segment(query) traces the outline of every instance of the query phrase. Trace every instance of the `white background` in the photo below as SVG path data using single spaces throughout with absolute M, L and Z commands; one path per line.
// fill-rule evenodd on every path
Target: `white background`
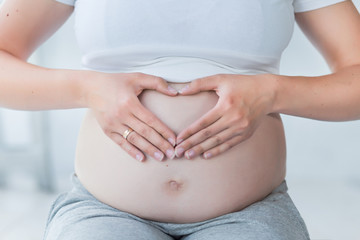
M 352 198 L 360 196 L 360 121 L 334 123 L 311 120 L 288 116 L 283 116 L 286 133 L 288 152 L 288 172 L 287 177 L 290 193 L 308 225 L 313 237 L 325 239 L 360 239 L 360 232 L 353 229 L 360 225 L 360 203 L 353 203 Z M 73 170 L 73 163 L 76 144 L 76 138 L 84 111 L 82 108 L 75 110 L 64 110 L 50 111 L 51 160 L 54 166 L 58 190 L 68 189 L 69 185 L 69 177 Z M 73 31 L 73 17 L 61 29 L 34 54 L 31 61 L 47 67 L 62 68 L 80 68 L 80 52 L 77 46 Z M 281 73 L 287 75 L 306 75 L 311 76 L 329 73 L 329 69 L 322 58 L 303 35 L 296 26 L 292 41 L 284 53 L 281 64 Z M 27 124 L 28 113 L 7 110 L 3 110 L 3 134 L 7 143 L 12 144 L 24 144 L 31 140 Z M 354 2 L 359 10 L 360 0 L 354 0 Z M 349 188 L 351 193 L 343 192 Z

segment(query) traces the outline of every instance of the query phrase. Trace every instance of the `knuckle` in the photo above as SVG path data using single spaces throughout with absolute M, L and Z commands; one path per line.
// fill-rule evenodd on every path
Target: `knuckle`
M 218 155 L 222 152 L 220 147 L 217 147 L 212 150 L 212 154 L 213 156 Z
M 156 76 L 151 76 L 150 82 L 154 89 L 159 89 L 165 86 L 166 85 L 166 81 L 160 77 Z
M 245 118 L 238 120 L 235 122 L 236 126 L 235 131 L 238 132 L 243 132 L 251 126 L 251 121 L 249 119 Z
M 223 150 L 224 151 L 228 150 L 232 148 L 232 144 L 228 143 L 230 142 L 225 142 L 227 143 L 224 143 Z
M 209 79 L 207 78 L 206 80 L 204 78 L 199 78 L 195 80 L 191 82 L 190 81 L 189 87 L 196 89 L 198 89 L 202 87 L 203 86 L 205 86 L 206 82 L 207 79 L 208 82 Z
M 203 137 L 207 138 L 211 136 L 212 135 L 212 131 L 208 129 L 204 130 L 202 134 L 203 136 Z
M 242 142 L 248 139 L 253 135 L 251 134 L 247 133 L 249 134 L 247 134 L 243 136 L 242 137 L 240 140 L 240 142 Z
M 190 85 L 192 87 L 197 88 L 202 85 L 202 79 L 198 79 L 196 80 L 191 82 Z
M 155 152 L 157 152 L 157 149 L 153 147 L 153 146 L 149 144 L 148 146 L 144 148 L 146 153 L 149 155 L 154 156 Z
M 182 135 L 182 139 L 186 139 L 190 137 L 192 135 L 192 131 L 190 130 L 186 130 Z M 189 140 L 184 141 L 187 142 L 191 140 Z M 181 144 L 183 144 L 182 142 Z
M 133 103 L 133 99 L 131 97 L 127 97 L 125 98 L 119 103 L 120 107 L 121 108 L 128 108 Z M 120 109 L 119 108 L 118 113 L 121 113 L 121 109 Z
M 229 141 L 225 143 L 225 150 L 228 150 L 230 149 L 235 145 Z
M 249 119 L 245 118 L 244 118 L 241 123 L 242 128 L 245 128 L 243 129 L 250 127 L 250 123 L 251 124 Z
M 181 143 L 181 147 L 185 149 L 186 150 L 193 146 L 193 144 L 192 140 L 187 140 Z
M 219 81 L 223 79 L 225 76 L 225 74 L 217 74 L 213 77 L 215 77 L 215 80 Z
M 139 132 L 140 134 L 141 135 L 145 137 L 147 137 L 151 136 L 152 131 L 148 128 L 142 128 L 142 130 L 141 128 Z
M 122 142 L 121 140 L 117 138 L 113 138 L 114 141 L 121 147 L 125 150 L 127 150 L 126 147 L 126 143 L 125 145 L 123 140 Z
M 166 152 L 166 151 L 169 147 L 166 143 L 162 142 L 160 142 L 156 144 L 156 147 L 160 149 L 159 150 L 163 151 L 161 152 Z
M 224 105 L 225 109 L 229 109 L 233 107 L 235 102 L 235 100 L 231 97 L 227 97 L 224 101 Z
M 156 118 L 157 117 L 152 116 L 148 116 L 146 119 L 146 124 L 150 126 L 153 126 L 157 123 Z
M 215 145 L 219 145 L 222 141 L 222 138 L 220 136 L 216 135 L 217 136 L 213 136 L 214 142 L 217 144 Z
M 133 143 L 136 142 L 136 134 L 134 134 L 133 132 L 129 134 L 127 138 L 128 141 Z
M 208 125 L 206 121 L 201 121 L 199 124 L 200 127 L 203 128 L 207 127 L 207 125 Z
M 132 72 L 132 77 L 135 78 L 140 78 L 144 77 L 145 74 L 140 72 L 134 72 L 133 74 Z
M 168 130 L 162 129 L 158 129 L 156 130 L 160 136 L 161 137 L 166 140 L 163 140 L 171 145 L 168 141 L 169 138 L 175 138 L 177 137 L 172 137 L 172 133 L 167 131 Z
M 159 84 L 164 85 L 166 85 L 166 81 L 162 78 L 157 76 L 153 76 L 154 81 Z
M 250 126 L 249 128 L 249 132 L 248 130 L 246 134 L 243 138 L 249 139 L 248 138 L 252 137 L 252 135 L 253 135 L 255 130 L 253 128 L 252 130 Z
M 243 111 L 239 110 L 237 111 L 235 111 L 234 114 L 234 120 L 237 121 L 238 121 L 244 118 L 244 114 Z
M 125 140 L 121 138 L 123 137 L 116 136 L 116 138 L 113 134 L 112 140 L 120 146 L 120 147 L 128 152 L 129 152 L 128 148 L 130 147 L 126 144 L 125 145 L 125 141 L 122 140 Z
M 123 149 L 128 153 L 131 155 L 134 154 L 135 150 L 135 148 L 129 144 L 123 144 L 121 145 L 122 149 Z
M 193 150 L 197 153 L 203 153 L 205 150 L 203 146 L 201 145 L 199 145 L 193 148 Z
M 236 133 L 238 135 L 242 135 L 245 129 L 241 126 L 239 126 L 234 129 L 234 133 Z
M 104 128 L 103 131 L 105 134 L 106 135 L 111 138 L 113 139 L 112 132 L 110 128 Z
M 114 123 L 113 118 L 108 115 L 104 116 L 103 122 L 106 130 L 109 131 L 111 130 L 114 125 Z
M 119 143 L 120 142 L 116 143 L 126 152 L 131 155 L 132 152 L 129 146 L 125 144 Z
M 118 109 L 112 113 L 110 117 L 109 115 L 107 121 L 108 123 L 113 122 L 114 122 L 114 119 L 120 119 L 122 118 L 122 114 L 120 109 Z

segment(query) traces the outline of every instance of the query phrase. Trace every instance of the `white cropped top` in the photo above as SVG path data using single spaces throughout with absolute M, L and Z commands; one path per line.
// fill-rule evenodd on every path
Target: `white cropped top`
M 79 45 L 83 53 L 82 63 L 85 68 L 101 71 L 116 72 L 127 72 L 140 71 L 161 76 L 172 82 L 186 82 L 196 78 L 219 73 L 237 73 L 241 74 L 278 73 L 280 57 L 283 51 L 287 46 L 292 36 L 294 24 L 294 12 L 308 11 L 334 4 L 345 0 L 186 0 L 182 1 L 174 0 L 133 0 L 129 1 L 121 0 L 56 0 L 63 3 L 75 6 L 75 31 Z

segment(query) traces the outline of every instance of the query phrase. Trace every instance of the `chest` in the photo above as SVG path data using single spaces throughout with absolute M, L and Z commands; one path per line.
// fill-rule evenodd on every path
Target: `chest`
M 278 56 L 287 45 L 292 35 L 294 20 L 292 0 L 186 0 L 182 1 L 170 0 L 154 0 L 150 1 L 138 0 L 127 1 L 123 0 L 78 0 L 75 7 L 76 19 L 76 32 L 80 46 L 85 52 L 107 48 L 117 48 L 130 45 L 153 46 L 153 45 L 219 49 L 250 53 L 251 54 L 259 52 L 269 56 Z

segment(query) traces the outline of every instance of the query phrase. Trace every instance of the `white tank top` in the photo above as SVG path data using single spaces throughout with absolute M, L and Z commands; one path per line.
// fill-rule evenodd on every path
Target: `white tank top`
M 133 0 L 129 1 L 121 0 L 56 0 L 63 3 L 75 6 L 75 31 L 79 45 L 83 53 L 82 63 L 85 68 L 99 71 L 114 72 L 141 72 L 158 75 L 172 82 L 187 82 L 196 78 L 221 73 L 247 74 L 270 73 L 278 73 L 281 54 L 288 44 L 292 36 L 294 24 L 294 12 L 308 11 L 334 4 L 345 0 L 182 0 Z

